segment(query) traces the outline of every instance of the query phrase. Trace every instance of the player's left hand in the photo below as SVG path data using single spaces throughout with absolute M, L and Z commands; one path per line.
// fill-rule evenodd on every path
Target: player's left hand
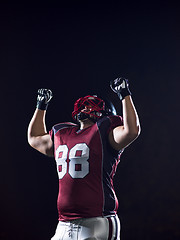
M 53 96 L 52 91 L 49 89 L 40 89 L 38 90 L 37 103 L 37 108 L 43 110 L 47 110 L 48 105 Z
M 126 96 L 131 95 L 131 93 L 129 89 L 129 86 L 128 79 L 122 77 L 118 77 L 120 78 L 116 78 L 115 80 L 110 81 L 110 86 L 113 91 L 119 96 L 120 100 L 123 100 Z

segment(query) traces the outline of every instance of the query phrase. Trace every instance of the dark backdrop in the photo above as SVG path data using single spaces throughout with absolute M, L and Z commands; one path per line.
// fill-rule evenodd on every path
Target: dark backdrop
M 149 1 L 120 3 L 116 2 L 97 4 L 85 0 L 83 4 L 74 0 L 74 4 L 59 5 L 55 4 L 30 5 L 10 4 L 1 4 L 0 17 L 1 36 L 0 40 L 1 50 L 1 119 L 1 156 L 0 167 L 1 171 L 0 240 L 14 239 L 25 240 L 49 240 L 54 233 L 57 222 L 56 200 L 58 189 L 58 182 L 54 159 L 45 157 L 28 146 L 26 135 L 28 124 L 35 109 L 37 89 L 42 87 L 52 89 L 54 96 L 47 113 L 47 125 L 48 131 L 53 124 L 64 121 L 72 121 L 71 117 L 74 101 L 78 98 L 87 94 L 97 94 L 109 98 L 115 105 L 120 114 L 121 108 L 116 97 L 109 88 L 109 81 L 119 76 L 124 76 L 128 78 L 136 107 L 140 118 L 142 129 L 140 137 L 124 152 L 115 177 L 115 186 L 120 205 L 118 213 L 121 220 L 121 229 L 122 240 L 161 240 L 173 240 L 180 239 L 179 221 L 180 217 L 179 166 L 179 110 L 180 48 L 180 23 L 179 6 L 171 1 L 165 1 L 161 3 Z

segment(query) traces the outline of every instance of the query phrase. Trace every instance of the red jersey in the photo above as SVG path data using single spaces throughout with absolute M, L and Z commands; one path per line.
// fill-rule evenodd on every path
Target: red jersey
M 113 149 L 109 144 L 108 135 L 109 131 L 117 126 L 122 125 L 122 118 L 119 116 L 108 116 L 100 119 L 90 127 L 80 130 L 78 125 L 71 123 L 61 123 L 54 126 L 53 127 L 50 133 L 54 141 L 54 153 L 57 166 L 57 170 L 59 178 L 59 191 L 57 204 L 59 215 L 59 220 L 64 221 L 72 220 L 74 219 L 113 215 L 117 213 L 118 203 L 113 187 L 113 177 L 115 173 L 117 165 L 119 161 L 121 153 Z

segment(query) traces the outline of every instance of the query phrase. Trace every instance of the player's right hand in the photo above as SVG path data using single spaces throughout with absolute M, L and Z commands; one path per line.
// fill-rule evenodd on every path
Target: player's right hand
M 110 86 L 113 91 L 119 96 L 120 100 L 123 100 L 126 96 L 131 95 L 131 93 L 129 89 L 129 86 L 128 79 L 122 77 L 118 77 L 120 78 L 116 78 L 115 80 L 110 81 Z
M 37 107 L 39 109 L 43 110 L 47 110 L 48 105 L 53 96 L 52 91 L 49 89 L 45 89 L 41 88 L 43 89 L 38 89 L 37 104 L 36 108 Z

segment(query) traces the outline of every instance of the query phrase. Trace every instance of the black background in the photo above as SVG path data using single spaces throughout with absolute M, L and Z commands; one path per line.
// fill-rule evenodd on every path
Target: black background
M 115 179 L 115 186 L 120 205 L 118 213 L 121 220 L 121 240 L 161 240 L 173 240 L 180 239 L 179 221 L 180 217 L 179 166 L 179 113 L 180 45 L 180 10 L 178 4 L 171 1 L 156 2 L 148 1 L 136 2 L 121 1 L 100 4 L 89 1 L 79 2 L 75 0 L 73 4 L 39 4 L 34 5 L 2 4 L 0 10 L 1 44 L 1 119 L 1 156 L 0 167 L 1 171 L 0 240 L 14 239 L 25 240 L 48 240 L 53 236 L 57 222 L 56 202 L 58 189 L 58 182 L 54 160 L 46 157 L 32 149 L 28 144 L 26 134 L 28 124 L 35 109 L 37 89 L 42 87 L 52 89 L 54 96 L 47 113 L 47 127 L 49 131 L 53 124 L 64 121 L 72 121 L 71 116 L 74 102 L 77 98 L 90 94 L 97 94 L 109 98 L 115 105 L 120 114 L 121 108 L 116 97 L 109 88 L 109 81 L 119 76 L 124 76 L 128 78 L 136 107 L 140 118 L 142 130 L 140 137 L 124 151 Z

